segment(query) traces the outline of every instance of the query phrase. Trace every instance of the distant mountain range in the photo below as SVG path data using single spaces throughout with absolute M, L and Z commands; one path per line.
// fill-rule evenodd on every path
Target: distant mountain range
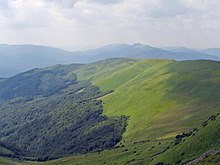
M 71 52 L 56 48 L 43 46 L 29 45 L 5 45 L 7 44 L 0 45 L 0 78 L 9 77 L 21 72 L 34 68 L 45 67 L 57 64 L 83 63 L 93 62 L 110 58 L 120 57 L 135 58 L 152 58 L 167 59 L 171 59 L 179 61 L 186 60 L 193 60 L 204 59 L 209 60 L 220 61 L 220 48 L 211 48 L 203 50 L 195 50 L 182 47 L 170 48 L 158 48 L 138 43 L 132 45 L 124 44 L 117 44 L 109 45 L 96 49 L 85 51 Z
M 210 55 L 214 55 L 215 56 L 220 57 L 220 48 L 209 48 L 202 51 L 202 52 Z

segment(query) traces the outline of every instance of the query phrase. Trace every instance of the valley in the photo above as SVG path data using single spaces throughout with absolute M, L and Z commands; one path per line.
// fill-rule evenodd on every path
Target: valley
M 151 59 L 114 58 L 83 65 L 58 65 L 42 69 L 35 69 L 7 79 L 2 79 L 0 83 L 0 92 L 1 108 L 0 119 L 2 128 L 0 132 L 2 147 L 0 151 L 2 156 L 15 158 L 14 161 L 7 158 L 0 158 L 1 164 L 87 164 L 91 163 L 96 164 L 155 164 L 159 163 L 168 164 L 183 164 L 195 159 L 207 151 L 220 148 L 220 121 L 220 83 L 220 62 L 204 60 L 182 61 Z M 50 160 L 45 162 L 35 162 L 36 160 L 41 161 Z M 23 159 L 22 162 L 15 159 Z

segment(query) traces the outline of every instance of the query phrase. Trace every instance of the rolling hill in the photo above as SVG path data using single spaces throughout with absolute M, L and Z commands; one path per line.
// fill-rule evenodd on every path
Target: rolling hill
M 39 157 L 38 153 L 47 153 L 48 146 L 43 143 L 42 135 L 49 139 L 51 148 L 56 149 L 54 153 L 49 153 L 44 160 L 52 159 L 61 156 L 74 155 L 72 156 L 46 162 L 42 164 L 86 164 L 90 163 L 97 164 L 153 164 L 162 163 L 179 164 L 193 160 L 209 150 L 219 149 L 219 134 L 220 90 L 220 63 L 215 61 L 198 60 L 194 61 L 182 61 L 151 59 L 136 59 L 116 58 L 83 65 L 70 65 L 64 66 L 60 65 L 44 69 L 35 69 L 1 81 L 0 85 L 1 109 L 0 118 L 3 129 L 1 132 L 2 150 L 7 149 L 13 153 L 14 157 L 23 158 L 30 156 L 35 158 Z M 59 145 L 59 137 L 68 137 L 64 131 L 67 125 L 66 133 L 71 133 L 73 137 L 77 135 L 77 130 L 68 128 L 76 128 L 74 122 L 79 116 L 85 125 L 80 126 L 82 133 L 73 141 L 64 138 L 62 142 L 65 147 Z M 90 137 L 97 140 L 89 146 L 88 150 L 77 149 L 77 145 L 71 150 L 65 151 L 75 140 L 79 138 L 78 144 L 83 144 L 87 147 Z M 24 91 L 29 85 L 34 86 L 34 92 L 29 93 Z M 48 128 L 43 121 L 48 122 L 55 126 Z M 12 144 L 17 147 L 13 150 L 5 144 Z M 27 164 L 39 164 L 36 162 L 21 162 Z M 39 123 L 44 130 L 38 128 Z M 13 131 L 14 126 L 19 128 Z M 87 107 L 85 101 L 90 103 Z M 55 83 L 52 87 L 48 84 Z M 9 91 L 14 91 L 8 96 Z M 31 139 L 34 143 L 29 144 Z M 56 125 L 55 121 L 60 121 Z M 76 112 L 78 116 L 74 117 Z M 97 110 L 101 110 L 98 114 Z
M 101 88 L 101 90 L 106 91 L 113 89 L 115 92 L 102 98 L 104 105 L 105 114 L 111 116 L 124 115 L 131 116 L 124 138 L 127 142 L 131 142 L 145 140 L 148 138 L 163 138 L 177 134 L 184 130 L 184 128 L 193 129 L 195 125 L 200 124 L 199 120 L 190 120 L 195 117 L 198 116 L 204 120 L 210 116 L 214 112 L 219 112 L 219 103 L 218 105 L 220 91 L 219 90 L 219 62 L 203 61 L 190 61 L 178 62 L 166 60 L 144 60 L 130 65 L 122 69 L 114 68 L 118 71 L 111 70 L 108 66 L 110 65 L 102 64 L 106 67 L 101 68 L 100 74 L 91 77 L 91 73 L 86 77 L 81 77 L 84 79 L 92 79 L 92 82 Z M 86 75 L 87 70 L 91 71 L 90 67 L 85 70 L 81 70 L 77 75 Z M 175 125 L 182 128 L 174 128 L 168 126 L 170 125 Z M 132 129 L 134 128 L 144 129 L 142 131 Z M 208 112 L 207 107 L 211 108 L 213 110 Z M 176 119 L 171 122 L 174 117 Z M 201 116 L 198 114 L 204 114 Z

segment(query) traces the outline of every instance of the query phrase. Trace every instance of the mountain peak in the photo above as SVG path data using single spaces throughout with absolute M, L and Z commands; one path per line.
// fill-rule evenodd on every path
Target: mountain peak
M 134 46 L 142 46 L 144 44 L 142 44 L 138 42 L 139 43 L 134 43 Z

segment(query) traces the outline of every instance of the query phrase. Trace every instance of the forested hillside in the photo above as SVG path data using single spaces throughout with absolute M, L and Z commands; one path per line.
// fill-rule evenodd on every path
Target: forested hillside
M 83 153 L 111 148 L 119 142 L 125 129 L 126 122 L 127 118 L 122 116 L 108 118 L 108 117 L 102 114 L 103 110 L 102 101 L 96 99 L 106 94 L 109 92 L 101 92 L 98 87 L 92 85 L 87 81 L 78 81 L 76 75 L 70 72 L 79 67 L 78 65 L 72 65 L 68 66 L 56 66 L 51 68 L 41 69 L 36 69 L 23 73 L 19 74 L 0 83 L 1 88 L 0 93 L 1 102 L 0 111 L 0 145 L 3 149 L 0 149 L 0 154 L 4 156 L 33 160 L 47 160 L 70 154 Z
M 74 155 L 56 160 L 45 162 L 43 164 L 116 164 L 183 164 L 195 159 L 209 150 L 219 150 L 219 142 L 220 84 L 220 62 L 202 60 L 194 61 L 182 61 L 147 59 L 149 60 L 120 58 L 106 60 L 84 65 L 78 65 L 56 66 L 48 68 L 31 70 L 8 79 L 3 79 L 0 84 L 1 90 L 0 94 L 1 98 L 1 127 L 4 128 L 0 131 L 1 139 L 2 153 L 11 157 L 45 160 L 56 158 L 61 156 Z M 31 93 L 25 91 L 29 84 L 35 87 Z M 27 164 L 36 164 L 33 162 L 23 162 Z M 37 84 L 32 83 L 32 77 Z

